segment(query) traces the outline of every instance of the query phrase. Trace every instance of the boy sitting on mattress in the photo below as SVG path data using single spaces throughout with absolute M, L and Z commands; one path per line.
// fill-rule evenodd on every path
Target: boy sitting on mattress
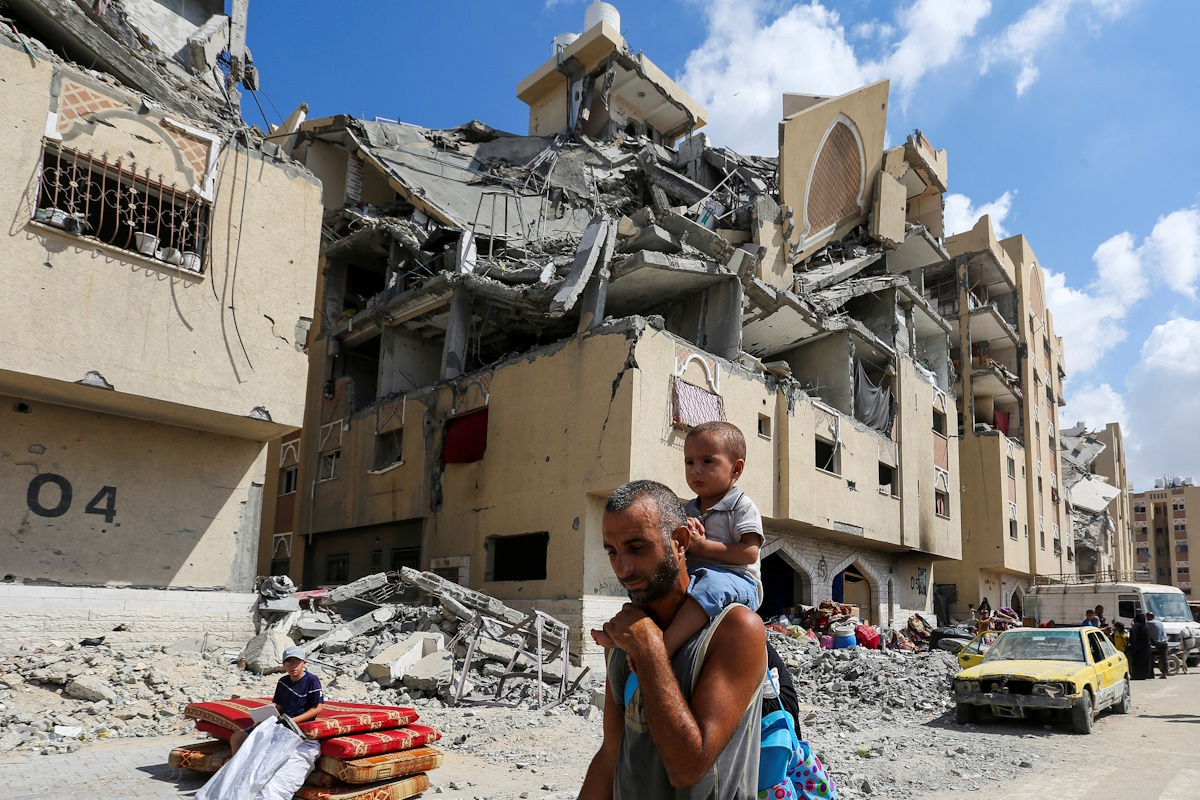
M 291 717 L 294 722 L 298 724 L 315 719 L 323 709 L 322 687 L 319 677 L 306 671 L 307 663 L 303 649 L 297 645 L 285 648 L 283 655 L 283 666 L 286 674 L 277 682 L 273 698 L 273 703 L 280 714 Z M 245 730 L 235 732 L 230 739 L 232 753 L 236 754 L 254 726 L 253 725 Z

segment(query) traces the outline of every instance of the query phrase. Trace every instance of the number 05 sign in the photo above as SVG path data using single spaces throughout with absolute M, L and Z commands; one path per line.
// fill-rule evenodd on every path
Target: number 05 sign
M 73 500 L 73 487 L 65 477 L 54 473 L 40 473 L 30 481 L 27 491 L 27 504 L 30 510 L 41 517 L 54 518 L 63 516 L 70 510 Z M 116 515 L 116 487 L 104 486 L 86 505 L 83 513 L 103 516 L 106 523 L 112 523 Z

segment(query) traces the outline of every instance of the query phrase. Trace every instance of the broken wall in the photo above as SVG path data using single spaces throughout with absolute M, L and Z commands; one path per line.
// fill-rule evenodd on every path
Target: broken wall
M 790 232 L 785 229 L 790 247 L 789 260 L 793 263 L 809 256 L 822 246 L 838 239 L 865 219 L 872 206 L 876 176 L 882 166 L 889 82 L 881 81 L 845 94 L 816 103 L 780 123 L 780 204 L 794 211 L 794 226 Z

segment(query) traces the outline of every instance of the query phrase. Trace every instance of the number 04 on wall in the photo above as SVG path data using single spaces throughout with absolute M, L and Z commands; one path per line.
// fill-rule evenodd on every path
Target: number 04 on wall
M 27 504 L 30 510 L 42 517 L 53 518 L 62 516 L 68 512 L 71 507 L 73 499 L 73 487 L 65 477 L 54 473 L 42 473 L 37 475 L 30 481 L 27 491 Z M 106 523 L 112 523 L 116 515 L 116 486 L 103 486 L 85 507 L 84 513 L 103 516 Z M 53 488 L 42 492 L 50 484 L 58 490 L 57 504 L 47 505 L 43 500 L 54 500 Z

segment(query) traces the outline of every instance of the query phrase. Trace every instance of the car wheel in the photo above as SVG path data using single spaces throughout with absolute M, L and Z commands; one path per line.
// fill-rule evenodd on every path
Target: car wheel
M 1129 678 L 1127 676 L 1124 681 L 1123 692 L 1122 696 L 1113 707 L 1116 714 L 1128 714 L 1131 709 L 1131 691 Z
M 975 720 L 975 708 L 972 704 L 959 702 L 961 703 L 956 703 L 955 710 L 955 720 L 957 724 L 964 725 L 971 723 Z
M 1094 718 L 1094 703 L 1091 691 L 1085 688 L 1081 697 L 1072 707 L 1071 714 L 1071 719 L 1074 732 L 1078 734 L 1091 734 L 1093 730 Z

